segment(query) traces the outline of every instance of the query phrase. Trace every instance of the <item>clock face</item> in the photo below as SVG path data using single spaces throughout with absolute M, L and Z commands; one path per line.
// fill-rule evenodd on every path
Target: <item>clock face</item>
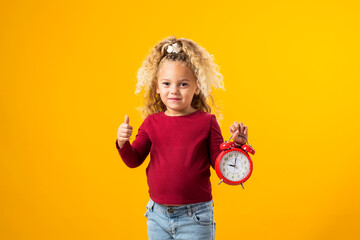
M 235 151 L 230 151 L 225 154 L 224 155 L 221 160 L 220 165 L 220 170 L 223 176 L 229 180 L 235 182 L 239 181 L 243 179 L 249 174 L 250 168 L 250 163 L 248 159 L 242 152 L 234 150 Z

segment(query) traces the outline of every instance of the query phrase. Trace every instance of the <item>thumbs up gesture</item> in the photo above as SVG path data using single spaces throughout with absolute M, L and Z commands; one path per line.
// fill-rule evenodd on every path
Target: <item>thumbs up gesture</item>
M 129 125 L 129 116 L 127 115 L 125 115 L 125 118 L 124 123 L 121 124 L 118 129 L 117 138 L 118 144 L 121 149 L 127 140 L 128 141 L 129 141 L 132 134 L 133 127 Z

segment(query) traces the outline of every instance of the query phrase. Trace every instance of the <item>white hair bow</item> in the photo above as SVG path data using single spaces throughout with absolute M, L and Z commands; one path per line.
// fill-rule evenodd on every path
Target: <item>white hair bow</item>
M 175 43 L 173 44 L 168 46 L 166 51 L 169 53 L 175 52 L 173 53 L 179 53 L 181 49 L 179 45 L 177 44 L 179 43 Z

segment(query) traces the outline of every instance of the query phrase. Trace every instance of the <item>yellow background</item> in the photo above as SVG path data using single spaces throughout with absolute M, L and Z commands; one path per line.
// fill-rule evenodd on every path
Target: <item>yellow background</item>
M 0 131 L 0 239 L 147 239 L 145 209 L 148 198 L 145 170 L 149 159 L 137 169 L 126 168 L 115 148 L 116 131 L 127 113 L 134 130 L 132 141 L 142 120 L 136 108 L 142 104 L 142 95 L 135 95 L 136 73 L 145 57 L 158 41 L 170 35 L 192 39 L 213 54 L 223 73 L 226 91 L 214 90 L 216 101 L 221 105 L 224 119 L 220 122 L 224 138 L 229 139 L 229 127 L 235 120 L 245 123 L 249 128 L 249 140 L 256 150 L 253 175 L 245 184 L 245 188 L 217 184 L 219 180 L 212 169 L 212 177 L 217 239 L 359 239 L 360 211 L 359 139 L 360 131 L 359 91 L 360 63 L 359 1 L 103 1 L 1 1 L 0 6 L 0 104 L 1 110 Z

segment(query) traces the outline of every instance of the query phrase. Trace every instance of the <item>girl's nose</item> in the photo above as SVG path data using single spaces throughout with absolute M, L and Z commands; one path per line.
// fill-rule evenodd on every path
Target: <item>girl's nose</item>
M 176 94 L 178 91 L 178 87 L 173 85 L 170 90 L 171 93 Z

